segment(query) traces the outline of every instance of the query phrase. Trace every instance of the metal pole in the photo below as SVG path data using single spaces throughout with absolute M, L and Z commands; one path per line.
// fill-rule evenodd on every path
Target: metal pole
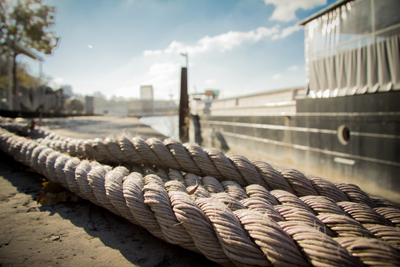
M 181 89 L 180 95 L 179 118 L 179 137 L 182 142 L 188 142 L 189 140 L 189 110 L 188 87 L 188 52 L 184 53 L 181 53 L 181 55 L 186 57 L 186 66 L 184 69 L 182 66 L 181 77 Z
M 12 66 L 10 58 L 11 58 L 11 40 L 9 37 L 7 40 L 7 53 L 8 71 L 8 104 L 10 112 L 12 109 L 13 111 L 13 105 L 12 88 L 12 79 L 11 74 L 12 70 Z

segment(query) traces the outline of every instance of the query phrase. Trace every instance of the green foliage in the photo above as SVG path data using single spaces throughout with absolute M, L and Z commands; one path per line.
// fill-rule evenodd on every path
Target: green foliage
M 40 83 L 38 78 L 33 77 L 30 75 L 26 73 L 17 72 L 17 81 L 18 85 L 24 86 L 26 88 L 34 88 L 38 87 L 41 83 Z M 0 82 L 2 90 L 6 90 L 7 87 L 8 89 L 8 77 L 6 76 L 1 76 L 0 78 Z
M 51 54 L 53 49 L 58 45 L 59 39 L 51 29 L 55 23 L 55 7 L 44 5 L 42 0 L 21 0 L 17 1 L 7 0 L 0 0 L 0 39 L 1 43 L 5 43 L 8 37 L 20 43 L 27 48 L 36 50 L 45 54 Z M 6 50 L 2 47 L 2 54 Z
M 0 44 L 0 55 L 5 56 L 7 52 L 7 47 L 6 43 L 8 38 L 17 42 L 28 49 L 32 49 L 45 54 L 51 54 L 54 48 L 58 45 L 59 39 L 51 29 L 55 23 L 55 7 L 48 6 L 43 4 L 43 0 L 0 0 Z M 17 54 L 12 51 L 13 61 L 14 61 L 12 73 L 13 79 L 9 81 L 6 75 L 5 64 L 5 57 L 2 57 L 0 69 L 1 69 L 0 85 L 3 88 L 0 94 L 2 98 L 6 95 L 5 91 L 9 82 L 13 85 L 13 94 L 17 94 L 17 84 L 21 85 L 27 88 L 35 87 L 49 82 L 47 77 L 36 78 L 29 74 L 27 67 L 21 63 L 17 64 L 16 60 Z
M 42 77 L 36 77 L 31 75 L 28 66 L 24 63 L 20 62 L 17 66 L 16 74 L 17 84 L 25 87 L 26 88 L 35 88 L 41 85 L 47 85 L 50 81 L 52 77 L 48 76 L 42 75 Z M 6 57 L 1 57 L 0 60 L 0 90 L 1 88 L 0 94 L 0 98 L 7 97 L 8 79 L 7 74 L 7 62 Z

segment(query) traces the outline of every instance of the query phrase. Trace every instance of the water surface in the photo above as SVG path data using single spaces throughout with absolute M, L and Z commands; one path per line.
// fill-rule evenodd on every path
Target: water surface
M 164 135 L 170 137 L 177 139 L 179 139 L 179 129 L 178 131 L 179 123 L 179 119 L 178 115 L 172 115 L 170 116 L 154 116 L 144 117 L 140 118 L 140 122 L 144 124 L 148 125 L 155 130 Z

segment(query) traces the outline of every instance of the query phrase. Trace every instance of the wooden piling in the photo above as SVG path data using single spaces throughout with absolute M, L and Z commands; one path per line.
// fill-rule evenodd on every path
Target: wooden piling
M 189 103 L 188 99 L 187 82 L 187 69 L 186 67 L 182 67 L 181 74 L 181 86 L 180 95 L 179 116 L 179 137 L 182 142 L 188 142 L 189 138 L 189 117 L 188 119 L 189 111 Z

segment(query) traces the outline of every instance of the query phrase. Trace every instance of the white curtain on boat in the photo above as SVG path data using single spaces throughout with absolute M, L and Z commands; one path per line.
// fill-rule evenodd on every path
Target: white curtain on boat
M 397 13 L 400 8 L 400 0 L 359 0 L 349 2 L 309 22 L 306 26 L 306 58 L 308 85 L 312 96 L 321 97 L 338 96 L 369 93 L 380 91 L 400 90 L 400 17 Z

